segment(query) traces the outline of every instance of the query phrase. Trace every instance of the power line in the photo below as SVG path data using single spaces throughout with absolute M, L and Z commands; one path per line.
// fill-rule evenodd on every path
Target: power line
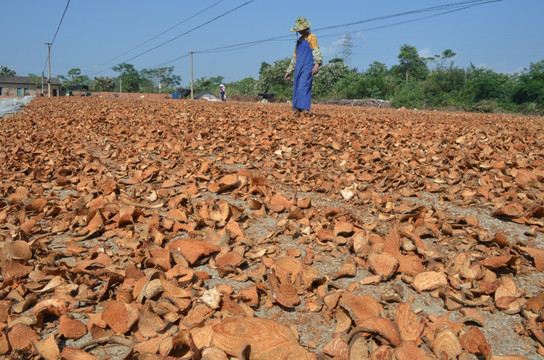
M 160 36 L 177 27 L 192 19 L 222 2 L 225 0 L 220 0 L 215 3 L 194 14 L 178 23 L 172 26 L 156 35 L 134 47 L 124 52 L 118 56 L 111 59 L 101 64 L 95 66 L 92 68 L 99 68 L 121 57 L 142 46 L 159 37 Z
M 51 46 L 52 46 L 54 42 L 59 31 L 60 27 L 62 23 L 67 10 L 70 3 L 70 0 L 68 0 L 66 5 L 62 16 L 60 20 L 56 31 L 52 41 L 51 42 Z
M 250 0 L 238 6 L 207 21 L 199 25 L 194 27 L 187 31 L 175 37 L 157 45 L 124 61 L 125 62 L 130 61 L 158 48 L 192 32 L 198 29 L 231 13 L 255 1 L 256 0 Z M 93 75 L 112 69 L 111 67 L 100 71 L 89 75 Z
M 370 31 L 404 24 L 423 20 L 447 14 L 490 3 L 500 2 L 504 0 L 472 0 L 465 1 L 409 11 L 388 15 L 377 17 L 349 23 L 324 27 L 313 30 L 318 31 L 327 30 L 359 24 L 389 19 L 397 17 L 448 9 L 450 10 L 422 17 L 364 29 L 351 31 L 350 33 L 361 31 Z M 205 50 L 195 51 L 192 53 L 215 53 L 235 51 L 271 41 L 284 41 L 291 37 L 291 35 L 281 35 L 279 36 L 271 37 L 264 39 L 245 42 L 236 44 L 217 47 Z M 189 56 L 189 53 L 168 61 L 158 66 L 170 63 Z M 337 34 L 321 35 L 319 37 L 328 37 L 344 35 L 344 33 Z
M 388 15 L 357 21 L 343 24 L 324 27 L 314 29 L 314 31 L 327 30 L 342 27 L 346 27 L 371 22 L 390 19 L 392 18 L 409 15 L 442 10 L 450 8 L 463 8 L 458 10 L 460 10 L 471 7 L 492 3 L 504 1 L 505 0 L 472 0 L 468 1 L 465 1 L 429 7 L 427 8 L 409 11 Z
M 362 29 L 365 31 L 375 30 L 379 29 L 403 24 L 422 20 L 450 13 L 467 9 L 473 7 L 490 3 L 499 2 L 505 0 L 471 0 L 437 6 L 421 9 L 409 11 L 366 19 L 354 22 L 318 28 L 314 29 L 314 31 L 319 31 L 328 30 L 360 24 L 389 19 L 397 17 L 421 13 L 441 10 L 449 8 L 454 8 L 454 9 L 431 15 L 414 19 L 394 23 L 365 29 Z M 194 53 L 212 53 L 234 51 L 259 44 L 272 41 L 284 41 L 291 37 L 291 35 L 281 35 L 273 37 L 230 45 L 227 45 L 199 51 L 194 51 Z M 321 35 L 319 37 L 328 37 L 342 35 L 343 33 L 339 34 Z M 354 32 L 362 30 L 355 30 Z
M 447 9 L 449 10 L 422 17 L 364 29 L 351 31 L 351 33 L 362 31 L 368 31 L 380 29 L 423 20 L 451 13 L 486 4 L 504 1 L 505 0 L 469 0 L 414 10 L 376 17 L 348 23 L 323 27 L 314 29 L 314 31 L 322 31 L 366 23 L 385 20 L 403 16 L 418 14 L 428 12 L 434 12 Z M 222 46 L 198 51 L 193 51 L 194 54 L 215 53 L 235 51 L 272 41 L 284 41 L 289 40 L 293 36 L 289 34 L 270 37 L 263 39 Z M 233 11 L 254 1 L 255 0 L 251 0 L 225 13 L 167 41 L 138 55 L 125 61 L 129 61 L 193 31 Z M 191 53 L 186 53 L 180 56 L 152 67 L 159 67 L 179 60 L 188 57 Z M 344 33 L 336 34 L 320 35 L 320 37 L 329 37 L 343 35 Z M 111 68 L 101 71 L 102 72 L 111 69 Z
M 417 18 L 393 23 L 389 24 L 372 27 L 356 30 L 350 31 L 350 33 L 354 33 L 362 31 L 369 31 L 381 29 L 399 25 L 415 22 L 451 13 L 468 9 L 478 5 L 470 5 L 464 7 L 443 12 L 435 14 Z M 335 34 L 321 35 L 320 34 L 320 38 L 323 38 L 339 36 L 346 33 L 333 33 Z M 494 0 L 491 2 L 502 1 L 504 0 Z
M 67 11 L 69 4 L 70 4 L 70 0 L 68 0 L 63 13 L 60 20 L 55 33 L 53 39 L 49 44 L 49 48 L 52 47 L 53 44 L 59 31 L 61 25 L 63 21 L 65 15 Z M 46 66 L 47 67 L 48 60 L 47 56 L 46 58 L 43 70 L 42 71 L 42 75 L 45 71 Z

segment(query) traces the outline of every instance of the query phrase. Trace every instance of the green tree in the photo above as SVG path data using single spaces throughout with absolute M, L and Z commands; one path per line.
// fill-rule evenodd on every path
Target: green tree
M 425 62 L 425 59 L 419 55 L 416 48 L 412 46 L 406 44 L 401 46 L 399 55 L 398 56 L 399 62 L 399 66 L 398 68 L 404 76 L 406 83 L 412 77 L 417 80 L 421 80 L 425 79 L 428 74 L 428 69 Z
M 46 83 L 46 79 L 44 78 L 42 79 L 42 76 L 39 76 L 35 74 L 29 72 L 28 77 L 32 79 L 33 83 L 38 87 L 40 87 L 42 83 L 42 80 L 43 80 L 44 85 Z
M 16 72 L 14 70 L 10 69 L 6 66 L 2 65 L 0 65 L 0 76 L 16 76 Z
M 364 82 L 364 86 L 367 90 L 367 96 L 372 98 L 383 99 L 389 99 L 393 95 L 395 87 L 395 80 L 391 73 L 387 68 L 385 64 L 377 61 L 374 61 L 365 73 Z
M 142 82 L 141 87 L 144 92 L 154 93 L 161 92 L 171 92 L 175 90 L 181 83 L 181 77 L 173 73 L 174 69 L 174 66 L 170 67 L 166 67 L 150 69 L 144 69 L 140 71 L 141 82 Z
M 318 97 L 324 98 L 325 97 L 336 97 L 335 89 L 337 85 L 349 72 L 349 68 L 345 64 L 343 58 L 333 58 L 326 64 L 320 67 L 319 72 L 313 79 L 312 95 Z
M 116 81 L 114 78 L 108 77 L 95 77 L 90 83 L 90 89 L 91 91 L 102 92 L 115 92 L 116 90 Z
M 256 89 L 257 80 L 251 77 L 247 77 L 239 81 L 226 84 L 228 90 L 229 96 L 237 95 L 244 96 L 257 96 L 257 87 Z
M 121 92 L 128 92 L 135 93 L 139 92 L 140 88 L 140 77 L 139 73 L 132 64 L 122 63 L 113 67 L 112 70 L 119 73 L 119 76 L 117 80 L 120 85 L 115 88 L 121 88 Z
M 263 61 L 261 64 L 261 66 L 259 72 L 259 76 L 263 75 L 267 70 L 271 68 L 272 65 L 268 63 Z
M 224 77 L 222 76 L 217 76 L 215 77 L 202 77 L 196 80 L 193 85 L 194 89 L 196 93 L 204 91 L 208 91 L 214 93 L 214 94 L 218 94 L 220 85 L 223 81 Z
M 468 90 L 473 102 L 478 102 L 484 100 L 488 100 L 492 99 L 499 100 L 507 99 L 510 88 L 510 80 L 508 75 L 498 73 L 486 68 L 476 68 L 472 65 L 467 75 L 467 90 Z
M 530 103 L 534 103 L 544 108 L 544 59 L 536 63 L 531 63 L 529 69 L 525 69 L 520 76 L 518 84 L 513 94 L 512 99 L 516 104 Z
M 87 85 L 90 83 L 90 79 L 87 75 L 83 75 L 81 74 L 81 70 L 78 68 L 73 68 L 68 71 L 67 76 L 61 75 L 57 76 L 61 81 L 62 87 L 67 90 L 69 86 L 74 85 Z
M 440 71 L 445 69 L 446 67 L 446 62 L 451 59 L 455 57 L 457 54 L 450 49 L 449 49 L 442 51 L 442 54 L 431 57 L 430 60 L 434 65 L 434 67 L 433 71 Z M 449 64 L 449 68 L 453 68 L 453 61 Z
M 433 68 L 432 72 L 423 84 L 424 90 L 428 103 L 433 105 L 450 106 L 456 102 L 458 92 L 462 90 L 465 84 L 466 75 L 464 70 L 454 67 L 454 62 L 452 61 L 446 66 L 447 61 L 453 59 L 457 54 L 450 49 L 447 49 L 440 54 L 430 58 Z
M 451 68 L 432 72 L 425 82 L 422 84 L 427 98 L 428 98 L 430 104 L 437 105 L 451 105 L 455 103 L 458 93 L 464 88 L 466 80 L 465 70 L 457 68 Z
M 280 60 L 276 60 L 272 65 L 263 62 L 261 66 L 259 79 L 257 80 L 256 89 L 258 93 L 273 93 L 279 101 L 283 101 L 292 97 L 292 80 L 285 80 L 284 77 L 287 69 L 292 58 L 285 58 Z

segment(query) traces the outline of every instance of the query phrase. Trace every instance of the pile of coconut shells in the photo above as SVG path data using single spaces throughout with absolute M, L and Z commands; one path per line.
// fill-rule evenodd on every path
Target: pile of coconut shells
M 544 119 L 510 115 L 437 112 L 323 105 L 314 105 L 310 116 L 295 117 L 288 104 L 135 99 L 69 98 L 36 98 L 19 113 L 5 117 L 0 122 L 0 356 L 29 359 L 329 359 L 344 360 L 367 359 L 537 359 L 544 355 L 544 192 Z

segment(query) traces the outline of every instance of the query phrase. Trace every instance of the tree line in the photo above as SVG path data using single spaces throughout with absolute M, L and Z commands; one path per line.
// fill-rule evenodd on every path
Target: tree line
M 400 47 L 397 64 L 388 68 L 384 63 L 375 60 L 364 72 L 348 66 L 350 51 L 343 51 L 343 57 L 333 58 L 321 67 L 318 75 L 314 77 L 312 96 L 315 103 L 343 99 L 362 99 L 371 98 L 389 101 L 396 107 L 427 109 L 444 109 L 480 112 L 505 112 L 544 115 L 544 60 L 531 64 L 520 72 L 513 74 L 498 73 L 488 68 L 471 65 L 466 68 L 457 67 L 452 59 L 457 55 L 450 48 L 433 57 L 421 57 L 414 46 L 405 44 Z M 114 77 L 95 77 L 91 79 L 75 67 L 66 74 L 57 76 L 66 90 L 72 85 L 88 85 L 90 91 L 157 93 L 171 93 L 180 89 L 181 77 L 174 74 L 174 67 L 137 70 L 132 64 L 122 63 L 112 68 L 118 75 Z M 226 83 L 223 76 L 213 76 L 196 79 L 193 85 L 195 92 L 206 91 L 218 93 L 220 84 L 225 83 L 230 100 L 256 100 L 261 93 L 274 94 L 277 101 L 283 102 L 291 99 L 292 80 L 285 80 L 284 75 L 291 58 L 275 60 L 272 65 L 262 61 L 258 78 L 248 77 L 238 81 Z M 15 72 L 4 66 L 0 66 L 0 76 L 14 76 Z

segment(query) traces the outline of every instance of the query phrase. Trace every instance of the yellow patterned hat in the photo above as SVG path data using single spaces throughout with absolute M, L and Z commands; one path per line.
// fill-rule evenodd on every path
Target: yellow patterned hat
M 291 32 L 295 32 L 302 31 L 302 30 L 310 28 L 311 24 L 303 17 L 299 17 L 295 20 L 295 24 L 294 27 L 290 29 Z

